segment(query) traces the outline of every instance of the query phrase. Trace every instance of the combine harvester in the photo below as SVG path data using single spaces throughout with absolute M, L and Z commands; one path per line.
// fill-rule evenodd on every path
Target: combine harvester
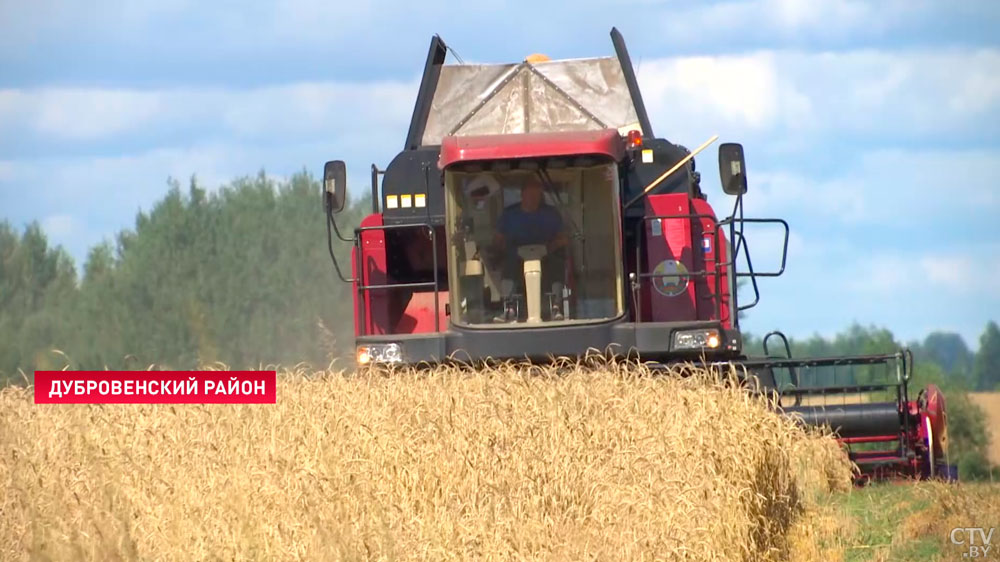
M 741 144 L 720 144 L 718 155 L 723 191 L 735 198 L 732 215 L 720 221 L 702 193 L 693 157 L 715 141 L 715 136 L 693 152 L 654 135 L 621 33 L 611 30 L 615 57 L 552 61 L 539 54 L 513 64 L 445 64 L 447 48 L 439 36 L 432 39 L 404 148 L 384 170 L 371 166 L 372 211 L 348 239 L 340 233 L 334 218 L 346 201 L 346 166 L 342 160 L 325 163 L 324 197 L 330 253 L 340 279 L 353 285 L 358 365 L 472 362 L 512 359 L 547 362 L 557 357 L 581 357 L 594 350 L 621 356 L 637 356 L 657 367 L 682 362 L 740 365 L 777 399 L 776 407 L 808 424 L 832 426 L 865 478 L 954 476 L 944 459 L 947 448 L 945 403 L 941 392 L 931 385 L 911 401 L 908 381 L 913 361 L 906 352 L 870 356 L 792 359 L 785 336 L 773 332 L 764 339 L 765 358 L 749 358 L 744 351 L 738 314 L 759 302 L 757 278 L 782 275 L 790 232 L 784 219 L 743 218 L 743 200 L 748 178 Z M 773 271 L 754 271 L 743 228 L 753 224 L 780 229 L 784 236 L 780 265 Z M 333 235 L 353 244 L 351 276 L 347 278 L 333 256 Z M 738 303 L 736 281 L 748 279 L 753 301 Z M 766 345 L 776 339 L 784 343 L 782 357 L 770 356 Z

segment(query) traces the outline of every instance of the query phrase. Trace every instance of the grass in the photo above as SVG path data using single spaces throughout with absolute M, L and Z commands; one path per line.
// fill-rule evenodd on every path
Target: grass
M 896 482 L 871 485 L 849 491 L 823 495 L 809 508 L 800 525 L 799 533 L 803 534 L 802 527 L 812 530 L 805 550 L 823 554 L 822 559 L 852 562 L 875 561 L 908 561 L 917 562 L 962 560 L 963 548 L 950 542 L 951 529 L 969 527 L 1000 528 L 1000 485 L 985 483 Z M 1000 560 L 1000 543 L 995 537 L 989 559 Z M 813 556 L 798 558 L 804 560 L 821 558 Z

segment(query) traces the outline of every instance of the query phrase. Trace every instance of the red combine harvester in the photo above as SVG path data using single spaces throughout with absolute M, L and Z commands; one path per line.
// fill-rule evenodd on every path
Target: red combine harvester
M 687 362 L 742 365 L 760 387 L 777 395 L 777 408 L 809 425 L 831 424 L 866 478 L 954 476 L 946 462 L 946 417 L 942 393 L 930 386 L 911 401 L 907 384 L 912 363 L 907 353 L 839 358 L 792 358 L 784 335 L 772 332 L 764 340 L 765 357 L 751 358 L 744 352 L 738 314 L 759 302 L 757 278 L 782 275 L 790 230 L 783 219 L 744 218 L 742 202 L 748 186 L 742 145 L 729 143 L 719 146 L 719 169 L 724 193 L 736 197 L 732 214 L 720 221 L 703 193 L 693 157 L 716 139 L 692 151 L 654 135 L 621 33 L 611 30 L 615 57 L 554 61 L 537 54 L 515 64 L 445 64 L 447 48 L 439 36 L 432 39 L 404 148 L 384 170 L 371 166 L 372 211 L 348 239 L 341 235 L 334 218 L 346 201 L 346 166 L 342 160 L 325 163 L 324 196 L 330 254 L 341 280 L 353 285 L 358 365 L 464 363 L 510 359 L 545 362 L 557 357 L 580 357 L 596 349 L 612 355 L 636 355 L 654 365 Z M 772 271 L 754 271 L 743 227 L 754 224 L 779 229 L 784 235 L 780 264 Z M 333 234 L 353 244 L 351 276 L 346 278 L 333 255 Z M 755 298 L 739 304 L 735 286 L 745 278 Z M 774 337 L 784 342 L 784 356 L 770 356 L 766 344 Z

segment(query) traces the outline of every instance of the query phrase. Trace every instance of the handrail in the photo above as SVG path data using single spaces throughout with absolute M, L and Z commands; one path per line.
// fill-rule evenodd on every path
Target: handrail
M 870 392 L 874 392 L 896 388 L 903 383 L 886 383 L 884 384 L 850 385 L 844 385 L 820 387 L 804 387 L 786 388 L 781 390 L 781 395 L 809 395 L 846 394 Z M 822 404 L 817 404 L 814 406 L 829 406 Z
M 438 263 L 438 249 L 436 241 L 436 233 L 433 225 L 426 223 L 409 223 L 360 227 L 356 228 L 354 237 L 356 265 L 358 274 L 355 280 L 358 284 L 354 287 L 358 295 L 358 304 L 356 310 L 360 321 L 359 328 L 359 335 L 367 335 L 364 302 L 365 304 L 364 293 L 374 290 L 433 287 L 434 291 L 434 318 L 435 332 L 441 332 L 440 319 L 440 284 Z M 433 282 L 395 283 L 368 285 L 362 283 L 364 277 L 362 258 L 361 238 L 364 232 L 379 230 L 399 230 L 408 228 L 426 228 L 430 235 L 432 250 Z
M 750 304 L 736 306 L 738 312 L 755 307 L 760 301 L 760 293 L 756 277 L 776 277 L 782 275 L 786 268 L 790 229 L 786 220 L 773 218 L 742 218 L 742 207 L 737 205 L 741 212 L 741 217 L 731 216 L 719 222 L 720 227 L 727 224 L 730 228 L 730 234 L 734 247 L 733 256 L 736 261 L 742 248 L 747 264 L 747 272 L 743 273 L 736 271 L 735 266 L 733 272 L 734 278 L 750 277 L 754 294 L 754 299 Z M 784 230 L 782 249 L 781 265 L 777 271 L 769 272 L 760 272 L 754 271 L 749 250 L 749 244 L 743 233 L 743 227 L 746 223 L 769 224 L 773 223 L 780 224 Z M 735 227 L 736 223 L 740 225 L 739 231 Z
M 738 273 L 737 276 L 742 277 L 752 276 L 757 277 L 776 277 L 782 275 L 786 267 L 788 246 L 790 234 L 790 228 L 788 224 L 784 219 L 774 218 L 737 218 L 730 217 L 719 222 L 720 226 L 725 225 L 731 222 L 744 224 L 746 223 L 769 224 L 773 223 L 780 224 L 784 230 L 781 266 L 777 271 L 771 272 L 754 272 L 749 264 L 749 254 L 748 243 L 740 230 L 740 235 L 744 240 L 743 244 L 745 255 L 747 256 L 749 272 L 745 273 Z
M 786 353 L 786 358 L 792 358 L 789 342 L 787 338 L 783 332 L 775 330 L 766 334 L 762 342 L 763 351 L 765 356 L 771 357 L 768 348 L 768 340 L 772 337 L 778 337 L 783 343 Z
M 838 366 L 859 365 L 872 365 L 888 363 L 890 361 L 901 361 L 903 353 L 897 352 L 890 354 L 879 354 L 852 356 L 802 358 L 783 359 L 777 358 L 752 358 L 739 361 L 741 366 L 800 367 Z
M 644 216 L 637 224 L 636 264 L 637 270 L 634 279 L 640 282 L 633 288 L 638 295 L 634 298 L 637 320 L 642 321 L 641 296 L 641 280 L 661 276 L 651 272 L 642 270 L 643 260 L 642 253 L 645 248 L 645 233 L 646 224 L 653 220 L 672 219 L 687 219 L 691 220 L 708 219 L 715 227 L 704 231 L 703 235 L 712 236 L 715 243 L 715 257 L 711 260 L 713 268 L 687 272 L 684 276 L 690 278 L 715 277 L 716 317 L 722 318 L 721 286 L 721 277 L 727 274 L 726 268 L 732 267 L 732 275 L 734 279 L 749 277 L 754 293 L 754 300 L 748 304 L 735 306 L 736 317 L 742 311 L 756 306 L 760 301 L 760 293 L 756 277 L 776 277 L 782 275 L 786 269 L 790 227 L 784 219 L 729 217 L 720 221 L 714 215 L 703 213 L 688 213 L 684 214 L 656 215 Z M 749 250 L 749 245 L 743 233 L 743 225 L 748 223 L 763 224 L 780 224 L 784 230 L 780 268 L 776 271 L 758 272 L 754 270 Z M 722 238 L 720 232 L 724 226 L 730 226 L 730 243 L 732 247 L 727 249 L 727 258 L 724 262 L 718 259 Z M 748 272 L 738 272 L 737 267 L 741 249 L 746 260 Z M 732 302 L 737 303 L 735 295 L 728 295 Z M 733 317 L 732 322 L 734 327 L 738 325 L 738 320 Z M 739 224 L 739 231 L 734 227 Z

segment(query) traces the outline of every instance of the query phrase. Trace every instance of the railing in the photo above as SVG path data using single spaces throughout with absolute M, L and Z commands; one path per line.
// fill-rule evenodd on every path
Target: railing
M 702 237 L 711 236 L 714 244 L 713 258 L 705 260 L 705 269 L 688 272 L 682 276 L 693 280 L 713 276 L 715 284 L 714 296 L 702 296 L 703 299 L 714 299 L 716 317 L 722 319 L 722 277 L 730 273 L 733 284 L 728 296 L 733 304 L 730 316 L 733 327 L 738 326 L 738 313 L 755 306 L 759 303 L 760 295 L 756 277 L 776 277 L 782 275 L 786 267 L 788 244 L 790 230 L 787 222 L 782 219 L 738 218 L 730 217 L 719 222 L 712 214 L 680 214 L 645 216 L 637 224 L 636 265 L 637 271 L 632 289 L 637 321 L 642 321 L 642 284 L 652 278 L 662 277 L 663 275 L 648 271 L 643 271 L 643 257 L 646 246 L 646 224 L 654 220 L 687 219 L 692 222 L 702 219 L 708 220 L 714 226 L 701 232 Z M 762 224 L 777 224 L 783 227 L 783 242 L 780 266 L 776 271 L 756 272 L 753 267 L 748 245 L 743 234 L 743 227 L 745 223 Z M 741 306 L 738 303 L 735 279 L 750 277 L 755 299 L 750 304 Z M 725 226 L 729 226 L 730 238 L 730 245 L 725 248 L 728 260 L 724 261 L 719 260 L 723 239 L 721 234 Z M 747 262 L 747 272 L 738 272 L 736 266 L 741 250 Z M 696 241 L 692 239 L 691 256 L 698 250 L 695 246 Z
M 428 223 L 414 223 L 412 224 L 403 224 L 360 227 L 355 229 L 354 243 L 357 274 L 355 280 L 358 300 L 357 309 L 357 316 L 359 320 L 359 335 L 370 335 L 367 330 L 368 319 L 366 315 L 365 298 L 373 291 L 400 289 L 434 288 L 434 320 L 435 332 L 440 332 L 440 285 L 438 263 L 438 249 L 436 241 L 436 233 L 433 226 Z M 367 276 L 364 270 L 363 252 L 361 243 L 364 232 L 380 230 L 384 231 L 408 229 L 409 228 L 423 228 L 429 232 L 432 252 L 433 281 L 425 282 L 392 283 L 365 285 L 364 280 Z
M 908 349 L 890 354 L 817 358 L 763 358 L 742 360 L 739 365 L 750 371 L 770 370 L 775 382 L 778 403 L 782 408 L 797 407 L 834 408 L 851 404 L 864 404 L 881 394 L 884 399 L 891 395 L 898 408 L 905 409 L 909 400 L 908 387 L 912 366 L 912 352 Z M 909 416 L 901 414 L 901 424 L 898 436 L 902 448 L 902 437 L 909 434 L 911 430 Z M 867 436 L 850 439 L 849 443 L 888 441 L 884 436 Z M 778 380 L 779 370 L 787 370 L 789 382 L 784 384 Z M 819 398 L 819 402 L 812 400 L 807 404 L 802 404 L 803 397 Z M 847 402 L 848 395 L 859 402 Z M 786 397 L 794 399 L 791 404 L 787 404 Z M 727 363 L 717 363 L 721 367 L 726 367 Z M 868 395 L 866 400 L 861 395 Z
M 782 219 L 741 218 L 729 217 L 719 223 L 719 227 L 730 226 L 730 240 L 734 247 L 734 265 L 733 272 L 735 278 L 750 277 L 755 299 L 750 304 L 739 306 L 735 291 L 732 297 L 737 304 L 736 308 L 737 312 L 752 308 L 760 302 L 760 294 L 757 282 L 757 277 L 776 277 L 782 275 L 786 267 L 788 245 L 790 230 L 786 221 Z M 743 233 L 743 227 L 746 223 L 763 224 L 780 224 L 784 230 L 781 264 L 777 271 L 769 272 L 754 272 L 748 243 Z M 742 248 L 747 264 L 747 272 L 741 273 L 736 271 L 735 264 Z M 735 230 L 738 223 L 740 230 Z M 734 325 L 739 324 L 735 320 Z

